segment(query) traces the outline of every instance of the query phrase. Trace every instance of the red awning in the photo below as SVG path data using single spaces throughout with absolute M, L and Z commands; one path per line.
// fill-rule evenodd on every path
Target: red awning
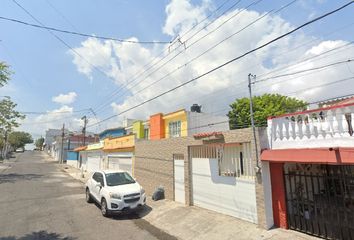
M 318 148 L 314 149 L 288 149 L 266 150 L 262 151 L 261 158 L 262 161 L 279 162 L 288 162 L 307 163 L 330 164 L 354 164 L 354 148 Z

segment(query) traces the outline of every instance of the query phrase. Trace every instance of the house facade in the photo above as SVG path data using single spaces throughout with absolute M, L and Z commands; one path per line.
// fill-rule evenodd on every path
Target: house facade
M 105 162 L 102 168 L 107 169 L 112 169 L 123 170 L 128 172 L 134 175 L 133 168 L 134 157 L 135 143 L 135 137 L 134 133 L 129 135 L 121 136 L 122 137 L 108 138 L 104 139 L 104 145 L 103 149 L 105 156 Z
M 263 150 L 261 157 L 263 163 L 267 162 L 270 166 L 272 199 L 272 208 L 275 226 L 292 229 L 328 239 L 352 239 L 354 235 L 354 140 L 353 132 L 354 126 L 354 101 L 351 99 L 333 104 L 325 104 L 322 108 L 283 115 L 268 119 L 268 148 Z
M 75 148 L 82 146 L 84 142 L 88 144 L 96 142 L 99 138 L 93 135 L 85 136 L 85 140 L 83 134 L 77 134 L 69 135 L 69 134 L 63 138 L 61 136 L 57 136 L 56 135 L 55 140 L 52 144 L 52 156 L 56 161 L 65 162 L 67 161 L 68 157 L 72 159 L 73 153 Z M 69 154 L 71 156 L 68 156 L 68 152 Z
M 165 190 L 165 197 L 187 205 L 193 205 L 208 209 L 235 217 L 257 224 L 262 227 L 269 229 L 273 224 L 271 208 L 271 198 L 269 169 L 267 163 L 260 167 L 263 172 L 257 172 L 257 160 L 257 154 L 251 128 L 219 132 L 198 133 L 191 136 L 187 136 L 157 139 L 151 141 L 143 139 L 137 140 L 135 144 L 135 153 L 134 172 L 137 179 L 143 186 L 147 193 L 151 195 L 157 187 L 163 186 Z M 266 129 L 257 129 L 257 141 L 263 138 Z
M 161 113 L 158 113 L 151 116 L 148 121 L 135 121 L 133 124 L 133 131 L 138 139 L 146 139 L 155 140 L 167 138 L 182 137 L 191 136 L 196 133 L 218 131 L 224 131 L 229 130 L 229 122 L 227 116 L 219 116 L 202 112 L 188 111 L 182 109 L 177 111 L 165 114 Z

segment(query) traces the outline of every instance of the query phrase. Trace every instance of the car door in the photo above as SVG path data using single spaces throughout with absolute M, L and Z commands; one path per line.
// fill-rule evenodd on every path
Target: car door
M 92 177 L 92 179 L 91 179 L 89 188 L 90 188 L 91 195 L 97 200 L 99 199 L 97 195 L 98 191 L 97 190 L 97 185 L 99 182 L 99 173 L 97 172 L 95 172 Z
M 93 190 L 94 189 L 95 198 L 98 200 L 96 201 L 100 201 L 101 197 L 101 193 L 102 189 L 104 186 L 103 174 L 99 172 L 97 172 L 93 175 L 95 175 Z

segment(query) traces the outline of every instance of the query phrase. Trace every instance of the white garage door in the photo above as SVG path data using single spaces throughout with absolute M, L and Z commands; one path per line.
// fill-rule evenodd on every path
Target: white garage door
M 88 172 L 92 172 L 100 170 L 100 160 L 101 160 L 100 156 L 96 155 L 94 156 L 90 156 L 90 154 L 87 158 L 87 170 Z
M 131 175 L 132 171 L 132 158 L 128 156 L 108 156 L 108 169 L 113 169 L 125 171 L 129 172 Z
M 215 153 L 212 152 L 214 156 L 214 158 L 192 158 L 192 167 L 193 201 L 194 205 L 232 216 L 252 222 L 257 224 L 255 185 L 255 181 L 253 180 L 238 178 L 231 176 L 219 176 L 219 166 L 218 161 L 215 157 Z

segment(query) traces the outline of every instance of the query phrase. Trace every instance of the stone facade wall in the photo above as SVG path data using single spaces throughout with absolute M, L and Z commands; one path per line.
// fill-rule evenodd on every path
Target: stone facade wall
M 178 137 L 180 138 L 175 138 L 155 140 L 137 140 L 135 147 L 135 156 L 134 171 L 136 179 L 142 184 L 148 194 L 151 195 L 157 187 L 161 185 L 165 188 L 165 198 L 173 200 L 174 198 L 174 177 L 173 154 L 184 154 L 185 166 L 188 161 L 188 145 L 201 145 L 202 141 L 197 141 L 190 137 Z M 185 183 L 189 182 L 188 172 L 185 172 Z M 189 205 L 189 195 L 188 198 L 186 197 L 187 204 Z M 186 187 L 186 192 L 189 191 Z

